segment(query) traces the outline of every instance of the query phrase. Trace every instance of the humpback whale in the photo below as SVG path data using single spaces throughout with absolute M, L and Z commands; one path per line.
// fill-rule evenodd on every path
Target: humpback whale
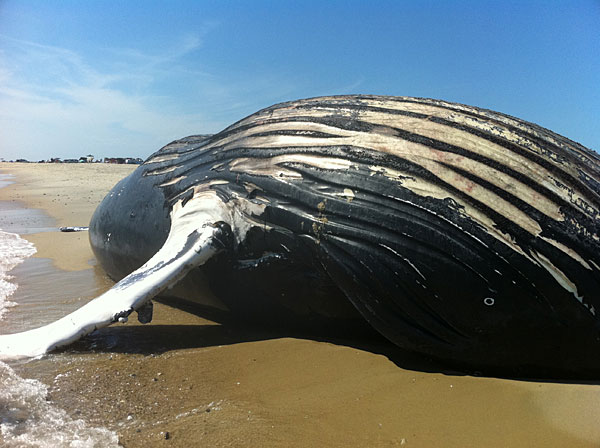
M 194 296 L 194 279 L 206 279 L 216 300 L 204 304 L 250 319 L 293 324 L 364 320 L 397 346 L 454 365 L 481 371 L 534 372 L 535 376 L 574 375 L 598 377 L 600 371 L 600 158 L 596 152 L 542 127 L 508 115 L 484 109 L 432 99 L 359 95 L 312 98 L 273 105 L 239 121 L 216 134 L 188 136 L 164 146 L 113 188 L 94 213 L 89 228 L 90 245 L 104 270 L 119 283 L 75 312 L 47 326 L 19 334 L 0 336 L 0 356 L 35 356 L 71 342 L 97 329 L 125 319 L 135 310 L 143 322 L 151 319 L 151 299 L 183 279 L 189 295 Z

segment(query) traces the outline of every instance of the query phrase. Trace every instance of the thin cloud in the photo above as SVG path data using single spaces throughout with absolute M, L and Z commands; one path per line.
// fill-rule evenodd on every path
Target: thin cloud
M 100 156 L 118 155 L 145 156 L 167 142 L 188 133 L 205 132 L 223 127 L 224 123 L 215 123 L 201 113 L 173 112 L 177 110 L 168 97 L 155 95 L 153 89 L 138 88 L 141 79 L 147 87 L 165 74 L 165 66 L 175 62 L 201 47 L 202 43 L 200 36 L 188 35 L 167 55 L 148 55 L 137 51 L 137 59 L 124 57 L 110 60 L 120 69 L 105 73 L 95 67 L 81 55 L 69 49 L 29 42 L 0 36 L 3 42 L 3 57 L 0 63 L 0 125 L 4 130 L 0 146 L 0 157 L 37 159 L 49 157 L 48 154 L 65 158 L 90 153 Z M 115 49 L 114 53 L 132 56 L 133 52 Z M 118 87 L 138 84 L 137 88 Z M 143 59 L 146 64 L 138 64 Z

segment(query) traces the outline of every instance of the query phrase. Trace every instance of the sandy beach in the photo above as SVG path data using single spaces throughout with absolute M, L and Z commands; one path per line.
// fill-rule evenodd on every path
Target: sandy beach
M 190 446 L 281 447 L 531 447 L 596 447 L 600 445 L 600 385 L 509 380 L 446 374 L 415 369 L 412 361 L 377 337 L 365 341 L 319 340 L 278 334 L 262 329 L 216 324 L 193 312 L 156 302 L 153 323 L 143 326 L 134 320 L 99 331 L 62 352 L 13 366 L 22 377 L 38 379 L 50 387 L 49 399 L 72 416 L 117 432 L 123 447 Z M 40 209 L 55 226 L 86 226 L 94 210 L 112 185 L 135 169 L 131 166 L 99 164 L 0 164 L 0 173 L 14 175 L 13 184 L 0 190 L 0 201 L 19 207 Z M 22 236 L 36 245 L 38 263 L 14 274 L 20 290 L 64 301 L 75 308 L 113 284 L 96 264 L 85 233 L 65 233 L 46 231 Z M 34 275 L 41 264 L 47 267 L 45 276 Z

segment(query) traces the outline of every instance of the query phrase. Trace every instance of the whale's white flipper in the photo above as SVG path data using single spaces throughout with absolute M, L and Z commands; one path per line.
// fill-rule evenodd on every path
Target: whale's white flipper
M 192 269 L 203 264 L 223 248 L 223 239 L 227 238 L 228 227 L 223 225 L 231 222 L 228 209 L 213 191 L 206 191 L 196 195 L 186 203 L 179 202 L 175 204 L 171 213 L 171 228 L 167 240 L 159 251 L 144 265 L 121 280 L 108 291 L 72 313 L 46 326 L 16 334 L 0 335 L 0 358 L 34 357 L 70 343 L 98 329 L 124 319 L 131 313 L 141 308 L 152 298 L 182 278 Z

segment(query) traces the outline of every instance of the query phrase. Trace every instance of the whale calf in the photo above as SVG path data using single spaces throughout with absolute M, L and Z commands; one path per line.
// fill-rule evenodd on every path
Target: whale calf
M 0 356 L 35 356 L 71 342 L 96 329 L 124 319 L 135 310 L 144 322 L 151 319 L 151 299 L 184 278 L 188 294 L 194 295 L 194 278 L 207 281 L 215 297 L 203 304 L 251 319 L 294 323 L 364 320 L 397 346 L 451 364 L 481 371 L 533 372 L 536 376 L 571 375 L 598 377 L 600 367 L 600 159 L 598 154 L 568 139 L 532 123 L 489 110 L 432 99 L 359 95 L 312 98 L 273 105 L 241 120 L 216 134 L 185 137 L 164 146 L 112 189 L 94 213 L 89 228 L 90 244 L 103 269 L 118 282 L 113 288 L 70 315 L 47 326 L 19 334 L 0 336 Z

